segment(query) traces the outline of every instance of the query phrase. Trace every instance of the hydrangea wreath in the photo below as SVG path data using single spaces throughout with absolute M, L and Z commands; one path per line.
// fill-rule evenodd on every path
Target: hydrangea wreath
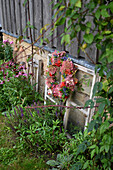
M 75 87 L 76 83 L 77 85 L 78 80 L 79 79 L 75 78 L 75 74 L 77 70 L 77 69 L 71 60 L 66 56 L 66 52 L 64 51 L 58 53 L 55 49 L 55 52 L 53 52 L 51 58 L 50 56 L 49 65 L 47 68 L 46 73 L 46 82 L 48 89 L 49 87 L 48 94 L 48 95 L 52 95 L 57 98 L 60 98 L 61 100 L 65 100 L 69 97 L 71 92 L 74 91 Z M 60 69 L 61 78 L 61 82 L 59 83 L 57 79 L 57 73 Z

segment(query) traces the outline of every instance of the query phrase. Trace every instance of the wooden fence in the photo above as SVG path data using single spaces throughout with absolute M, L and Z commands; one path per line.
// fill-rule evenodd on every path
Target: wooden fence
M 21 35 L 26 36 L 27 39 L 29 39 L 30 35 L 29 29 L 27 29 L 23 34 L 23 31 L 27 24 L 28 20 L 28 13 L 27 4 L 25 7 L 23 6 L 24 0 L 0 0 L 0 12 L 2 23 L 2 28 L 3 30 L 13 34 L 14 35 L 20 36 Z M 52 10 L 53 6 L 57 1 L 57 0 L 54 1 L 54 4 L 50 5 L 51 0 L 29 0 L 30 12 L 30 19 L 31 25 L 32 25 L 38 29 L 32 29 L 32 34 L 33 40 L 37 39 L 37 38 L 40 34 L 40 29 L 46 24 L 52 24 L 53 21 L 52 17 L 55 11 Z M 85 54 L 81 51 L 79 54 L 77 53 L 78 49 L 78 43 L 76 39 L 74 39 L 74 43 L 72 43 L 71 47 L 66 46 L 66 47 L 60 43 L 61 39 L 61 37 L 59 36 L 63 31 L 64 26 L 61 26 L 56 29 L 53 34 L 50 38 L 50 40 L 52 40 L 48 46 L 52 48 L 56 48 L 58 50 L 64 50 L 66 51 L 73 56 L 79 58 L 79 56 L 81 56 L 85 58 L 87 60 L 89 60 Z M 95 62 L 98 57 L 98 53 L 96 48 L 95 45 L 92 45 L 88 50 L 87 48 L 87 52 L 89 55 L 93 60 Z M 82 37 L 83 33 L 80 33 L 79 36 L 79 40 L 82 41 Z M 91 18 L 88 18 L 86 19 L 91 21 Z M 55 37 L 59 37 L 55 39 L 52 38 Z M 44 35 L 47 36 L 47 33 Z

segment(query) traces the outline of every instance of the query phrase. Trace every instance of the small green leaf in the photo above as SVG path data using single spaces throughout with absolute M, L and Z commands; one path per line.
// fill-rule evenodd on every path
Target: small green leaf
M 50 160 L 45 163 L 51 166 L 54 166 L 59 165 L 57 164 L 59 163 L 54 160 Z
M 105 103 L 104 102 L 100 104 L 98 108 L 99 113 L 102 113 L 103 112 L 105 107 Z
M 105 146 L 103 146 L 100 148 L 100 152 L 103 152 L 105 148 Z
M 92 159 L 95 153 L 95 149 L 91 151 L 91 159 Z
M 90 104 L 90 108 L 93 108 L 94 106 L 94 102 L 90 99 L 91 100 L 87 100 L 84 106 L 84 107 L 88 107 Z
M 88 168 L 89 164 L 89 160 L 87 160 L 84 165 L 83 168 L 84 169 Z
M 88 148 L 92 149 L 96 148 L 96 144 L 93 145 Z
M 88 22 L 86 23 L 87 27 L 91 28 L 91 24 L 92 26 L 91 22 Z
M 61 44 L 63 44 L 65 41 L 66 44 L 70 44 L 70 36 L 71 35 L 67 34 L 63 36 L 61 40 Z
M 100 14 L 101 14 L 99 9 L 98 9 L 95 14 L 95 16 L 98 20 L 100 18 Z
M 103 134 L 108 128 L 109 130 L 109 124 L 110 126 L 109 121 L 108 123 L 107 121 L 103 123 L 100 128 L 100 134 Z
M 110 145 L 105 145 L 105 149 L 106 153 L 108 152 L 110 147 L 108 146 Z
M 101 15 L 104 17 L 110 17 L 110 16 L 107 11 L 106 9 L 102 9 L 101 11 Z
M 91 32 L 90 34 L 85 34 L 84 37 L 83 37 L 85 42 L 91 44 L 93 42 L 94 36 Z
M 113 93 L 113 86 L 109 88 L 108 94 Z
M 56 22 L 55 26 L 63 25 L 65 23 L 66 19 L 67 18 L 62 18 L 57 22 Z

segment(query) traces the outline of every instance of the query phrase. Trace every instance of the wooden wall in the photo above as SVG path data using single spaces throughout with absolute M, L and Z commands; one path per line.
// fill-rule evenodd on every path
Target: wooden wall
M 23 34 L 24 27 L 25 28 L 28 21 L 28 12 L 27 5 L 23 6 L 24 0 L 0 0 L 0 12 L 2 25 L 2 29 L 8 32 L 18 36 L 22 35 L 29 39 L 30 35 L 30 32 L 28 28 Z M 31 25 L 35 26 L 38 29 L 34 29 L 32 30 L 32 34 L 33 40 L 37 39 L 37 38 L 40 34 L 40 29 L 46 24 L 52 24 L 52 21 L 55 20 L 55 19 L 52 20 L 52 17 L 55 11 L 52 10 L 52 8 L 54 4 L 50 5 L 51 0 L 29 0 L 30 11 L 30 15 Z M 78 56 L 78 53 L 77 55 L 78 47 L 78 43 L 76 39 L 74 39 L 74 43 L 69 48 L 68 46 L 66 47 L 60 43 L 61 37 L 59 36 L 63 31 L 64 26 L 60 26 L 55 30 L 53 34 L 49 39 L 52 40 L 50 44 L 48 46 L 51 48 L 55 48 L 58 50 L 64 50 L 66 51 L 73 56 L 77 58 L 80 56 L 84 57 L 85 59 L 89 61 L 88 57 L 81 51 Z M 95 45 L 91 45 L 93 46 L 89 49 L 87 51 L 89 55 L 93 60 L 95 62 L 98 54 L 96 49 Z M 82 41 L 82 35 L 84 34 L 80 34 L 79 37 L 80 41 Z M 52 38 L 56 36 L 58 36 L 57 40 Z M 87 20 L 91 20 L 91 18 L 87 18 Z M 57 0 L 55 0 L 54 3 L 57 3 Z M 48 35 L 48 31 L 45 35 L 46 36 Z

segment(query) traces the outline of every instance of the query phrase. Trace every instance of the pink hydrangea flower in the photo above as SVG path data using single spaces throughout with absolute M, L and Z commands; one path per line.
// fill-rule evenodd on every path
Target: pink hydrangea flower
M 51 83 L 55 82 L 53 81 L 55 80 L 51 77 L 46 79 L 46 84 L 49 89 L 51 87 Z
M 60 69 L 60 71 L 63 75 L 65 73 L 66 74 L 70 74 L 71 72 L 74 68 L 74 63 L 73 65 L 72 61 L 68 60 L 64 61 L 63 60 L 62 67 Z
M 48 67 L 47 72 L 49 72 L 50 76 L 54 75 L 56 73 L 57 69 L 56 67 L 52 66 L 50 67 Z
M 61 87 L 59 85 L 55 85 L 57 86 L 53 89 L 53 95 L 56 97 L 62 98 L 63 93 L 59 90 L 61 90 Z
M 66 77 L 65 82 L 67 88 L 68 86 L 70 90 L 74 91 L 75 84 L 74 77 L 73 79 L 72 75 L 70 75 Z

